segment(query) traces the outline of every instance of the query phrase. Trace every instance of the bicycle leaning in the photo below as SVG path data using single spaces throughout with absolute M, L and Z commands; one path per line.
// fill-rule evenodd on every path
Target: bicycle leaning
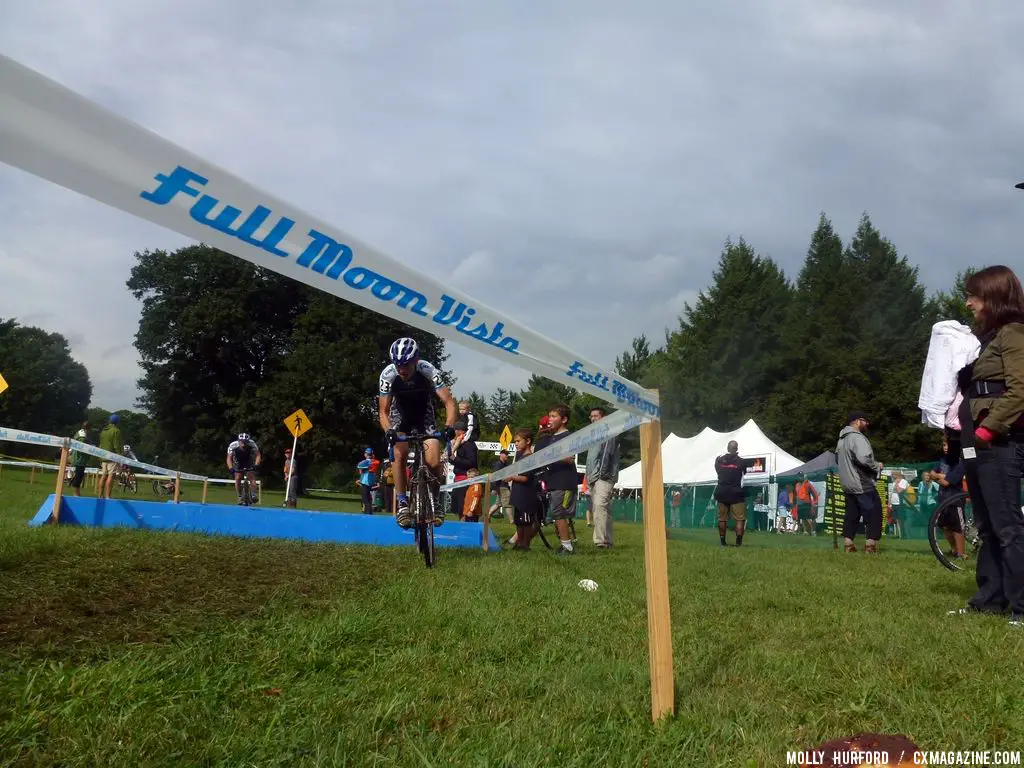
M 969 562 L 976 562 L 982 543 L 977 527 L 973 518 L 973 511 L 968 493 L 959 491 L 944 499 L 936 508 L 931 515 L 928 526 L 928 538 L 933 553 L 943 566 L 953 571 L 964 570 Z M 949 553 L 943 550 L 943 541 L 949 545 Z
M 425 434 L 414 432 L 406 434 L 401 433 L 396 436 L 395 443 L 407 443 L 412 453 L 411 478 L 409 485 L 409 496 L 410 510 L 414 521 L 413 526 L 415 541 L 418 551 L 423 555 L 426 567 L 433 567 L 436 561 L 434 538 L 434 527 L 443 523 L 443 517 L 438 515 L 440 508 L 440 484 L 423 459 L 423 442 L 427 440 L 444 440 L 444 436 L 439 433 Z M 394 453 L 391 449 L 391 460 L 394 461 Z M 396 470 L 403 471 L 404 467 Z

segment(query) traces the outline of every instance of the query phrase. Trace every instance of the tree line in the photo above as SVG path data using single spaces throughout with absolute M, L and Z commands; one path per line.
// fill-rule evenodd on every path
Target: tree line
M 964 270 L 950 289 L 928 297 L 917 270 L 864 216 L 846 245 L 822 213 L 799 272 L 792 281 L 772 258 L 759 255 L 746 240 L 726 240 L 710 283 L 683 312 L 658 348 L 643 334 L 614 360 L 617 373 L 661 392 L 664 431 L 689 437 L 707 426 L 720 431 L 735 429 L 751 417 L 783 448 L 806 460 L 833 446 L 847 411 L 860 408 L 873 416 L 872 441 L 883 460 L 930 460 L 938 451 L 936 431 L 922 427 L 916 403 L 931 325 L 941 318 L 971 322 L 963 301 Z M 445 367 L 445 341 L 202 244 L 174 250 L 138 252 L 126 286 L 143 305 L 135 344 L 142 361 L 140 410 L 122 409 L 122 427 L 141 458 L 196 472 L 221 473 L 227 440 L 242 430 L 256 437 L 274 474 L 290 438 L 281 420 L 301 406 L 316 426 L 302 440 L 312 483 L 336 485 L 351 481 L 353 463 L 368 442 L 380 449 L 374 392 L 391 340 L 404 334 L 417 337 L 424 357 Z M 88 406 L 92 390 L 86 368 L 72 359 L 66 338 L 4 319 L 0 323 L 0 368 L 12 386 L 0 399 L 0 424 L 68 435 L 87 417 L 99 428 L 109 413 Z M 458 398 L 471 401 L 485 439 L 496 440 L 503 427 L 534 426 L 553 403 L 567 403 L 574 429 L 585 425 L 596 398 L 535 375 L 522 390 L 499 388 L 490 393 L 460 392 L 454 375 L 445 373 Z M 637 437 L 623 437 L 624 461 L 639 458 Z

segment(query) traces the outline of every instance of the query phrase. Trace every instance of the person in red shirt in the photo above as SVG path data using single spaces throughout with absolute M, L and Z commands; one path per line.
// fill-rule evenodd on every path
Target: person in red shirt
M 808 479 L 805 474 L 796 486 L 797 518 L 807 535 L 817 536 L 816 523 L 819 500 L 819 495 L 814 485 Z

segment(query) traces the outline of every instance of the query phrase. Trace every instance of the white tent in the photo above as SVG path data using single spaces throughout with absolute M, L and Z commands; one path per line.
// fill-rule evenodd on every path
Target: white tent
M 663 482 L 667 485 L 702 484 L 718 482 L 714 466 L 715 457 L 725 453 L 728 442 L 734 440 L 738 443 L 740 455 L 744 457 L 756 457 L 764 459 L 765 464 L 761 472 L 751 470 L 744 481 L 748 484 L 767 484 L 770 476 L 786 472 L 800 466 L 803 462 L 780 448 L 763 433 L 752 419 L 735 431 L 724 433 L 707 428 L 692 438 L 682 438 L 670 433 L 662 443 Z M 642 488 L 641 462 L 638 462 L 620 471 L 616 487 L 628 489 Z

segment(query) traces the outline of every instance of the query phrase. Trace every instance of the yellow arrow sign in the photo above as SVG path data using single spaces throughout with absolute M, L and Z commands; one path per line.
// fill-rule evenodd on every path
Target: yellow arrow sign
M 284 423 L 292 435 L 297 438 L 312 428 L 313 425 L 302 409 L 299 409 L 284 420 Z
M 502 433 L 501 433 L 499 442 L 503 450 L 508 450 L 508 449 L 512 442 L 513 438 L 509 425 L 505 425 Z
M 0 374 L 0 393 L 3 393 L 9 386 L 5 379 Z

